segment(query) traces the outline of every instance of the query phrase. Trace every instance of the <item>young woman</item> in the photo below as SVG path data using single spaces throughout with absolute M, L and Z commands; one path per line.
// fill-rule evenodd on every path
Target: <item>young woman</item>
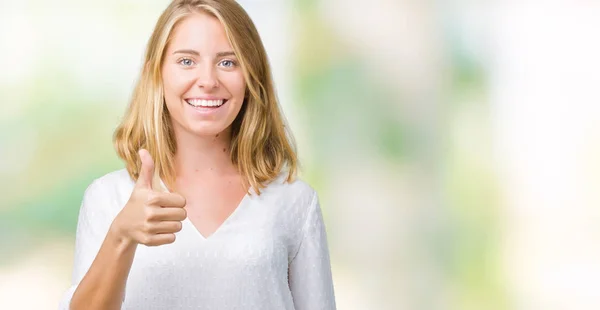
M 77 229 L 72 287 L 66 292 L 60 309 L 169 309 L 278 309 L 303 310 L 336 309 L 326 234 L 317 194 L 309 185 L 296 177 L 297 157 L 276 98 L 266 53 L 256 29 L 246 12 L 234 0 L 175 0 L 162 14 L 148 43 L 143 68 L 126 115 L 115 133 L 114 140 L 118 154 L 126 162 L 126 169 L 111 172 L 95 180 L 86 190 L 80 210 Z

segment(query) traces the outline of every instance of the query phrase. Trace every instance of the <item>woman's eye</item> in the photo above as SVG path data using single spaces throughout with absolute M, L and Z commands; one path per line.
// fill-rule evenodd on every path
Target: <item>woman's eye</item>
M 177 62 L 185 66 L 189 66 L 193 65 L 193 61 L 191 59 L 187 58 L 184 58 L 180 60 Z
M 220 62 L 220 66 L 221 65 L 228 68 L 234 67 L 237 64 L 234 61 L 230 60 L 224 60 Z

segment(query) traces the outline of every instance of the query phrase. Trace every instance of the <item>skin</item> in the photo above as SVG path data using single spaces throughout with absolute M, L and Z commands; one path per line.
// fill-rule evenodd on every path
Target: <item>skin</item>
M 194 14 L 180 23 L 174 31 L 162 68 L 164 89 L 166 104 L 171 116 L 178 149 L 174 159 L 177 178 L 176 184 L 172 191 L 182 194 L 187 200 L 186 208 L 190 220 L 201 234 L 206 237 L 212 235 L 238 205 L 247 191 L 242 185 L 242 179 L 230 159 L 231 125 L 241 109 L 244 100 L 246 85 L 242 70 L 226 35 L 224 28 L 218 19 L 206 14 Z M 189 98 L 217 98 L 224 99 L 228 101 L 214 113 L 206 115 L 198 114 L 185 100 Z
M 152 187 L 152 177 L 154 173 L 154 163 L 149 153 L 142 149 L 139 153 L 142 164 L 140 175 L 129 200 L 113 221 L 98 254 L 73 295 L 70 309 L 120 309 L 126 282 L 138 244 L 158 246 L 175 242 L 175 233 L 181 230 L 183 221 L 188 218 L 201 234 L 207 237 L 214 233 L 239 204 L 248 189 L 242 186 L 241 177 L 230 159 L 231 125 L 243 105 L 246 85 L 239 63 L 227 38 L 223 27 L 217 19 L 207 14 L 195 13 L 181 21 L 174 30 L 162 66 L 163 87 L 167 108 L 170 114 L 174 132 L 178 147 L 174 160 L 177 179 L 175 187 L 166 192 Z M 216 113 L 199 114 L 187 103 L 186 98 L 222 98 L 228 100 Z

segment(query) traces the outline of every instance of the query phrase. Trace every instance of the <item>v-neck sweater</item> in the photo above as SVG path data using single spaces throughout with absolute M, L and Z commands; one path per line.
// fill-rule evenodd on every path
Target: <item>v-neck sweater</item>
M 138 245 L 126 284 L 125 295 L 121 310 L 233 309 L 272 310 L 327 310 L 336 309 L 326 232 L 317 193 L 310 185 L 298 178 L 289 184 L 282 173 L 257 195 L 253 190 L 243 198 L 239 205 L 217 230 L 208 237 L 204 237 L 188 218 L 182 221 L 182 230 L 176 233 L 175 243 L 158 246 Z M 62 298 L 58 309 L 67 310 L 74 292 L 95 258 L 113 220 L 128 201 L 135 184 L 124 168 L 107 174 L 94 180 L 85 191 L 79 214 L 76 232 L 74 262 L 71 285 Z

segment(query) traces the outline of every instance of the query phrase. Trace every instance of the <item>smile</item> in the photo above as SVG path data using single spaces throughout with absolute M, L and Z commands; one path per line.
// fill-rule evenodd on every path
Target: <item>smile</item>
M 202 99 L 185 99 L 186 102 L 190 105 L 197 108 L 199 107 L 210 108 L 216 108 L 220 107 L 226 103 L 228 101 L 225 99 L 208 100 Z

